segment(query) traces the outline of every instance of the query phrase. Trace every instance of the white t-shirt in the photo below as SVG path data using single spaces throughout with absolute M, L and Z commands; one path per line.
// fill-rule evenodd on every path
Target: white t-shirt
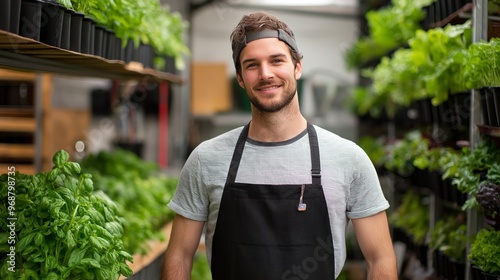
M 345 235 L 349 219 L 368 217 L 387 209 L 389 205 L 383 194 L 374 166 L 364 151 L 353 142 L 314 125 L 317 132 L 321 166 L 321 179 L 329 214 L 334 247 L 336 278 L 342 270 L 346 257 Z M 206 221 L 205 242 L 209 264 L 211 260 L 211 245 L 218 215 L 218 211 L 231 160 L 237 140 L 242 130 L 242 126 L 212 139 L 205 141 L 195 148 L 188 158 L 181 172 L 176 192 L 168 207 L 180 215 L 193 220 Z M 289 141 L 269 143 L 247 139 L 236 178 L 236 182 L 254 184 L 311 184 L 311 158 L 307 129 Z

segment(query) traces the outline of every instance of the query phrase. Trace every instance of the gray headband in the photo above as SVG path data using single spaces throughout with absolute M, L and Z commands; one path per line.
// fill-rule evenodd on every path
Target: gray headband
M 295 41 L 288 33 L 281 29 L 275 30 L 271 30 L 267 29 L 257 32 L 253 33 L 244 37 L 244 42 L 240 43 L 236 43 L 236 44 L 232 46 L 233 54 L 233 60 L 236 66 L 237 65 L 238 59 L 240 54 L 242 50 L 246 45 L 252 41 L 259 39 L 266 38 L 277 38 L 281 41 L 285 42 L 289 46 L 295 51 L 298 52 L 298 49 Z

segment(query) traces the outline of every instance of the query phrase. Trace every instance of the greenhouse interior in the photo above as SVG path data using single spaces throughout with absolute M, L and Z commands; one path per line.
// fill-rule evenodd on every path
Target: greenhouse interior
M 321 0 L 317 1 L 237 0 L 2 0 L 0 7 L 0 186 L 1 192 L 0 279 L 83 279 L 180 280 L 311 279 L 500 280 L 500 114 L 500 0 Z M 253 26 L 243 18 L 261 13 L 286 25 Z M 273 111 L 263 102 L 289 94 L 289 102 Z M 324 168 L 315 173 L 315 158 Z M 318 142 L 321 154 L 313 154 Z

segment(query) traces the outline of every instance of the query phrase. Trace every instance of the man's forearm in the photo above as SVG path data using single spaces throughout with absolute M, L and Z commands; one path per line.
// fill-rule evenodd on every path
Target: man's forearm
M 192 262 L 184 260 L 170 256 L 166 252 L 164 263 L 163 262 L 162 275 L 161 280 L 190 280 L 191 273 L 192 267 Z
M 368 270 L 367 279 L 370 280 L 397 280 L 398 278 L 396 265 L 396 261 L 394 259 L 390 258 L 385 260 L 381 259 L 368 266 Z

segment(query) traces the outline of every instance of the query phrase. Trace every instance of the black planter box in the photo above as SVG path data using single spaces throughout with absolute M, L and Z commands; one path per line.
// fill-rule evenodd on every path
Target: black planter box
M 2 30 L 9 31 L 10 27 L 10 9 L 11 1 L 9 0 L 4 0 L 0 2 L 0 30 Z
M 489 126 L 500 127 L 500 87 L 484 87 L 480 89 L 480 97 L 481 111 L 483 118 L 483 124 Z
M 19 34 L 20 17 L 22 0 L 10 0 L 10 18 L 9 31 L 14 34 Z
M 43 2 L 40 0 L 23 0 L 21 4 L 21 9 L 19 31 L 19 35 L 39 41 L 40 39 L 40 35 L 42 12 L 42 8 Z
M 81 52 L 82 21 L 83 23 L 84 14 L 73 11 L 72 10 L 71 16 L 70 37 L 70 50 L 77 52 Z
M 70 49 L 71 28 L 71 23 L 72 11 L 68 9 L 64 9 L 64 12 L 62 24 L 61 37 L 60 48 L 66 49 Z
M 55 1 L 50 1 L 46 0 L 42 6 L 41 28 L 40 33 L 40 41 L 49 45 L 57 47 L 60 47 L 64 15 L 64 8 Z

